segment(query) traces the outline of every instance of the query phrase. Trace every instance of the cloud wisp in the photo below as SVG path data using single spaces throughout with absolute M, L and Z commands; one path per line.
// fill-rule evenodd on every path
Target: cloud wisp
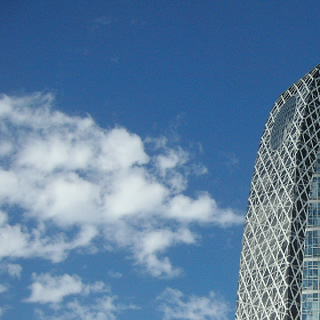
M 116 315 L 125 310 L 138 308 L 133 305 L 122 305 L 117 302 L 117 296 L 113 295 L 109 287 L 104 282 L 97 282 L 89 284 L 84 283 L 79 276 L 66 274 L 60 275 L 53 275 L 49 273 L 43 274 L 33 274 L 33 281 L 30 287 L 31 294 L 24 302 L 48 305 L 49 309 L 38 307 L 36 310 L 36 315 L 38 319 L 55 320 L 77 320 L 75 319 L 86 320 L 92 319 L 101 320 L 116 320 Z
M 31 291 L 31 295 L 24 302 L 45 304 L 50 303 L 58 303 L 62 302 L 65 297 L 72 295 L 87 295 L 91 293 L 102 292 L 110 291 L 103 282 L 96 282 L 92 284 L 84 284 L 81 279 L 81 278 L 75 275 L 64 274 L 60 276 L 54 276 L 49 273 L 42 274 L 33 274 L 33 282 L 30 287 Z
M 173 276 L 179 274 L 179 268 L 173 266 L 166 254 L 167 250 L 173 246 L 181 244 L 194 244 L 198 239 L 192 228 L 194 224 L 226 227 L 242 223 L 242 217 L 231 209 L 220 208 L 212 196 L 207 192 L 200 192 L 193 198 L 184 193 L 188 186 L 188 177 L 184 169 L 190 166 L 188 153 L 178 147 L 172 148 L 162 139 L 160 144 L 152 140 L 146 141 L 122 127 L 108 129 L 100 128 L 90 116 L 70 116 L 53 108 L 54 98 L 51 94 L 36 94 L 20 97 L 1 95 L 0 100 L 0 179 L 0 244 L 0 258 L 16 258 L 41 257 L 57 262 L 64 260 L 70 251 L 92 249 L 99 251 L 109 246 L 126 250 L 136 264 L 141 266 L 153 276 Z M 11 218 L 13 211 L 15 217 L 19 216 L 21 220 Z M 98 237 L 105 245 L 98 244 Z M 22 219 L 28 223 L 22 223 Z
M 210 292 L 208 296 L 187 296 L 182 292 L 176 289 L 168 288 L 159 296 L 160 308 L 163 314 L 163 320 L 227 320 L 230 309 L 227 303 L 221 299 L 218 298 L 214 292 Z
M 20 278 L 23 269 L 21 265 L 12 263 L 2 263 L 0 266 L 0 273 L 6 273 L 10 276 L 14 278 Z

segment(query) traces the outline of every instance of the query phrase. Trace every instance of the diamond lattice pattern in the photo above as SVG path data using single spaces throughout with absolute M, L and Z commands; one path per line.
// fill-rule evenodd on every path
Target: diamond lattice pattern
M 311 186 L 315 173 L 320 137 L 320 82 L 318 66 L 282 94 L 276 102 L 266 125 L 258 153 L 252 182 L 241 257 L 238 295 L 237 320 L 302 320 L 302 286 L 304 262 L 304 255 L 307 213 L 310 202 Z M 282 117 L 280 126 L 278 115 L 283 106 L 289 110 L 287 101 L 290 101 L 290 119 Z M 275 122 L 277 127 L 277 137 L 272 131 Z M 305 319 L 320 320 L 319 313 L 317 318 L 303 318 Z M 294 98 L 295 109 L 292 107 Z

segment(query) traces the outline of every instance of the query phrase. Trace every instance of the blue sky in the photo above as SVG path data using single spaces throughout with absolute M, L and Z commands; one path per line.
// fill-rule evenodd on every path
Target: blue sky
M 2 2 L 0 16 L 0 93 L 0 236 L 0 319 L 93 320 L 176 320 L 225 320 L 234 318 L 241 239 L 253 165 L 264 124 L 277 96 L 296 80 L 320 62 L 320 46 L 318 42 L 320 5 L 318 1 L 215 1 L 33 1 L 17 1 Z

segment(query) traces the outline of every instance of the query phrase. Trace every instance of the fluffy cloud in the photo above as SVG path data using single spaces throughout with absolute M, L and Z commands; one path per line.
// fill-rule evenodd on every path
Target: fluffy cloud
M 24 302 L 43 304 L 48 304 L 49 310 L 45 308 L 40 308 L 36 309 L 36 314 L 38 319 L 53 320 L 115 320 L 117 314 L 125 310 L 138 308 L 134 305 L 124 305 L 117 302 L 117 296 L 113 295 L 108 287 L 102 282 L 97 282 L 90 284 L 85 284 L 79 276 L 75 275 L 64 274 L 59 276 L 55 276 L 48 273 L 44 274 L 33 274 L 33 282 L 30 287 L 31 291 L 31 296 Z
M 93 292 L 104 292 L 108 291 L 104 283 L 100 282 L 93 283 L 88 285 L 83 283 L 80 277 L 74 275 L 64 274 L 60 276 L 54 276 L 48 273 L 43 274 L 33 274 L 33 282 L 30 287 L 31 291 L 31 294 L 29 298 L 25 299 L 26 302 L 39 303 L 43 304 L 50 303 L 60 303 L 67 296 L 80 294 L 87 295 Z
M 3 268 L 11 277 L 20 278 L 22 270 L 22 266 L 18 264 L 10 263 L 8 263 L 3 265 Z
M 64 232 L 58 232 L 51 236 L 45 235 L 50 232 L 43 224 L 39 225 L 35 228 L 28 228 L 20 224 L 11 224 L 7 223 L 8 218 L 6 213 L 2 211 L 0 214 L 0 244 L 0 258 L 9 257 L 17 258 L 42 257 L 50 260 L 53 262 L 59 262 L 63 260 L 69 251 L 87 245 L 95 237 L 97 232 L 96 229 L 90 226 L 82 226 L 75 237 L 69 236 Z
M 37 317 L 41 320 L 116 320 L 118 314 L 126 310 L 133 310 L 138 308 L 133 305 L 121 305 L 116 302 L 117 297 L 112 295 L 106 295 L 95 299 L 90 303 L 85 303 L 76 299 L 70 302 L 57 307 L 53 310 L 48 313 L 40 309 L 37 309 Z
M 160 309 L 163 313 L 163 320 L 227 320 L 229 312 L 229 307 L 227 303 L 222 300 L 217 298 L 214 292 L 210 292 L 208 296 L 186 296 L 180 291 L 176 289 L 167 288 L 158 299 L 161 301 Z
M 0 215 L 0 257 L 41 257 L 57 262 L 63 260 L 70 251 L 82 249 L 99 250 L 107 246 L 119 247 L 128 251 L 136 263 L 144 267 L 155 276 L 172 276 L 179 273 L 179 269 L 173 266 L 165 253 L 173 245 L 196 243 L 197 238 L 190 227 L 194 224 L 206 224 L 224 227 L 241 223 L 243 218 L 231 209 L 220 208 L 208 192 L 199 192 L 196 197 L 187 196 L 184 192 L 188 185 L 188 176 L 192 171 L 188 153 L 179 147 L 169 147 L 165 139 L 144 141 L 138 136 L 121 127 L 116 127 L 108 130 L 100 127 L 88 116 L 79 117 L 67 115 L 52 108 L 53 95 L 40 93 L 22 97 L 11 97 L 4 95 L 0 97 L 0 133 L 2 137 L 0 144 L 0 201 L 2 208 Z M 99 237 L 104 243 L 103 247 L 96 244 Z M 12 220 L 12 214 L 21 218 Z M 21 223 L 22 219 L 30 223 Z
M 22 271 L 22 266 L 18 264 L 2 262 L 0 266 L 0 273 L 5 273 L 14 278 L 20 278 Z M 0 229 L 1 231 L 1 227 Z

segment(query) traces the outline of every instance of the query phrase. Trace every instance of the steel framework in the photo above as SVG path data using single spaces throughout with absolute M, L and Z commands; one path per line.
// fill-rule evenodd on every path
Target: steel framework
M 320 320 L 320 314 L 320 196 L 319 151 L 320 143 L 320 64 L 294 84 L 278 98 L 267 121 L 258 152 L 251 188 L 241 256 L 236 320 Z

